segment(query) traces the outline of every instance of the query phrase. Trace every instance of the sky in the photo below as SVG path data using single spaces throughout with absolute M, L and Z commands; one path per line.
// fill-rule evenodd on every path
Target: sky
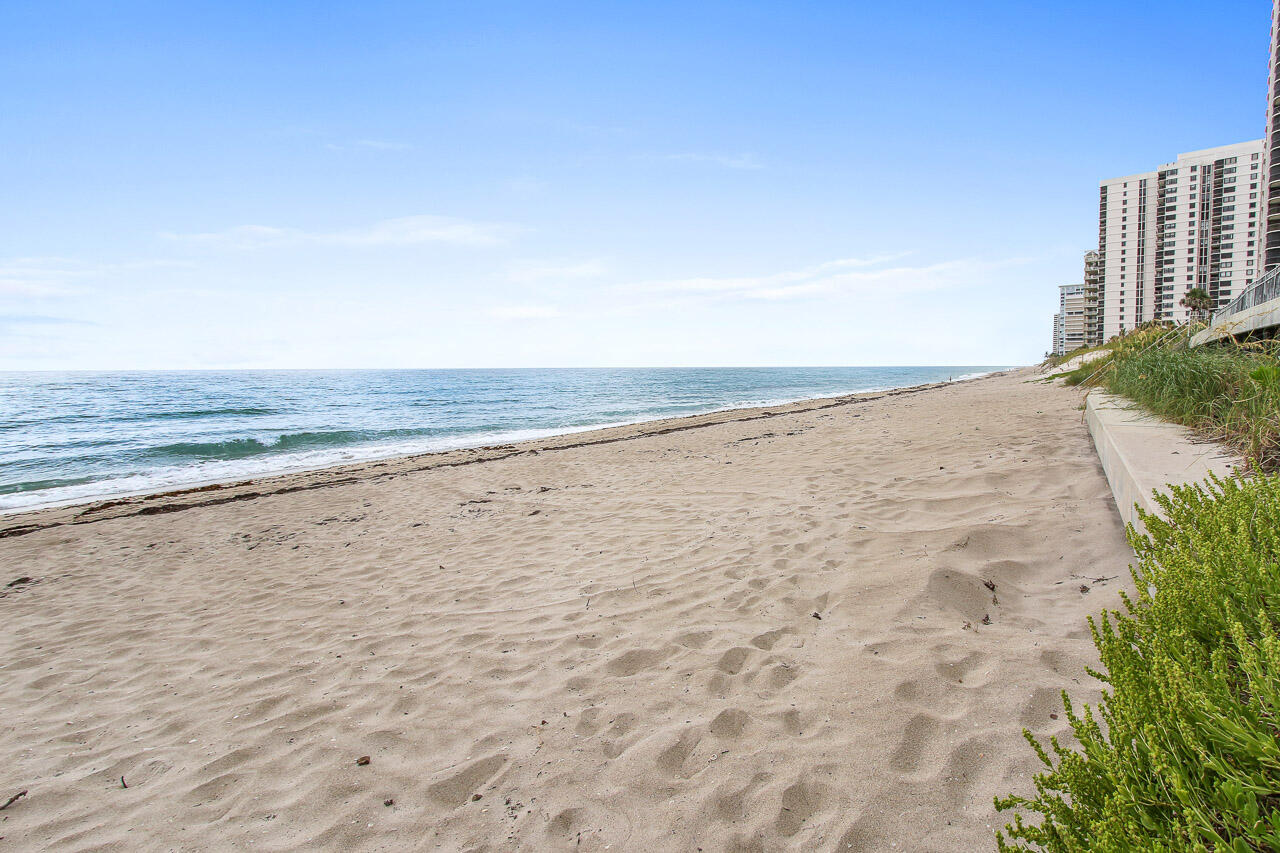
M 643 3 L 0 2 L 0 369 L 409 368 L 715 365 L 1009 365 L 1036 362 L 1048 348 L 1058 285 L 1082 280 L 1082 253 L 1096 246 L 1098 180 L 1151 169 L 1183 152 L 1263 136 L 1270 7 L 1265 0 L 1183 2 Z

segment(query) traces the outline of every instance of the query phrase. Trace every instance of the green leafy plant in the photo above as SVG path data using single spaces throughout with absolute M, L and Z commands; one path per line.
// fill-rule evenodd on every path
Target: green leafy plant
M 1035 777 L 1036 796 L 996 798 L 996 808 L 1016 811 L 1014 822 L 996 835 L 999 850 L 1082 851 L 1213 851 L 1219 853 L 1280 850 L 1280 557 L 1280 478 L 1268 476 L 1245 481 L 1212 479 L 1207 484 L 1176 487 L 1157 499 L 1168 520 L 1142 513 L 1147 535 L 1128 531 L 1139 560 L 1132 570 L 1137 595 L 1124 598 L 1124 607 L 1089 622 L 1103 670 L 1089 672 L 1107 685 L 1099 706 L 1077 712 L 1064 691 L 1066 715 L 1079 746 L 1073 749 L 1052 738 L 1047 749 L 1028 732 L 1023 733 L 1047 769 Z

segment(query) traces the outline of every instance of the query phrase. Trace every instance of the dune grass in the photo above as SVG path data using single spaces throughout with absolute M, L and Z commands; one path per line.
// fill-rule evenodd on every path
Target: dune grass
M 1102 350 L 1109 349 L 1107 344 L 1090 347 L 1081 347 L 1061 355 L 1051 355 L 1045 358 L 1041 365 L 1044 369 L 1051 369 L 1059 366 L 1079 356 Z
M 1110 354 L 1064 376 L 1067 385 L 1099 385 L 1110 392 L 1129 398 L 1163 419 L 1183 424 L 1236 450 L 1260 471 L 1280 471 L 1280 346 L 1274 341 L 1237 344 L 1231 343 L 1188 348 L 1189 331 L 1154 327 L 1113 341 Z
M 1111 353 L 1089 362 L 1085 363 L 1066 373 L 1061 377 L 1066 385 L 1077 386 L 1086 382 L 1105 366 L 1112 357 Z

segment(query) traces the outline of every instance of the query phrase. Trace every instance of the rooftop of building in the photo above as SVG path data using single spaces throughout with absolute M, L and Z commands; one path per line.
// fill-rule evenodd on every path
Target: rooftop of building
M 1186 160 L 1214 160 L 1246 153 L 1252 153 L 1251 149 L 1261 150 L 1264 140 L 1260 138 L 1252 140 L 1180 153 L 1174 161 L 1167 162 L 1154 170 L 1105 179 L 1099 182 L 1099 186 L 1145 179 L 1158 178 L 1159 172 L 1178 167 L 1178 162 Z

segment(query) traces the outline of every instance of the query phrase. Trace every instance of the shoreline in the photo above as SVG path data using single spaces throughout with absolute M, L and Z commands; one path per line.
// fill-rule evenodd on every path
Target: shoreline
M 508 444 L 742 409 L 771 407 L 805 401 L 884 392 L 915 385 L 890 382 L 852 390 L 826 389 L 822 394 L 741 399 L 722 405 L 711 404 L 686 407 L 672 404 L 673 411 L 663 412 L 661 405 L 647 407 L 651 410 L 618 419 L 553 426 L 506 427 L 476 432 L 460 432 L 436 438 L 380 439 L 277 452 L 196 459 L 126 473 L 52 481 L 60 484 L 0 493 L 0 519 L 17 514 L 239 482 L 407 457 Z M 1017 366 L 974 370 L 948 376 L 946 382 L 964 381 L 1022 367 Z M 949 370 L 953 368 L 888 366 L 885 370 Z M 236 444 L 240 439 L 223 436 L 215 442 Z M 944 384 L 941 378 L 934 377 L 916 384 Z M 12 502 L 23 497 L 33 498 L 32 502 Z M 243 439 L 261 445 L 256 436 Z M 290 437 L 288 432 L 279 433 L 280 440 Z M 706 368 L 697 370 L 715 372 L 720 368 Z
M 512 849 L 926 849 L 956 853 L 992 846 L 993 796 L 1030 794 L 1038 760 L 1021 735 L 1070 738 L 1060 693 L 1094 704 L 1102 690 L 1085 669 L 1098 664 L 1085 617 L 1118 605 L 1132 554 L 1073 390 L 1035 382 L 1028 369 L 962 382 L 732 411 L 475 450 L 438 454 L 14 517 L 29 528 L 0 538 L 5 632 L 0 644 L 0 705 L 13 709 L 0 743 L 12 756 L 7 778 L 29 795 L 6 812 L 5 837 L 24 849 L 390 849 L 411 838 L 423 848 L 480 849 L 500 838 Z
M 198 481 L 176 488 L 111 494 L 0 511 L 0 539 L 69 524 L 82 524 L 106 519 L 174 511 L 345 484 L 372 472 L 368 469 L 395 466 L 396 470 L 375 472 L 373 476 L 394 476 L 425 470 L 491 461 L 522 453 L 559 450 L 632 439 L 731 422 L 745 421 L 855 403 L 975 382 L 1034 368 L 1024 366 L 991 371 L 944 382 L 853 392 L 832 397 L 803 398 L 744 407 L 729 407 L 692 414 L 589 427 L 511 442 L 466 446 L 445 450 L 383 456 L 316 467 L 302 467 L 243 477 Z M 218 497 L 179 505 L 166 502 L 194 495 L 206 496 L 217 491 Z M 297 483 L 309 477 L 323 482 Z M 414 465 L 425 460 L 439 464 Z M 588 440 L 559 443 L 572 438 Z M 471 454 L 459 462 L 454 457 Z

